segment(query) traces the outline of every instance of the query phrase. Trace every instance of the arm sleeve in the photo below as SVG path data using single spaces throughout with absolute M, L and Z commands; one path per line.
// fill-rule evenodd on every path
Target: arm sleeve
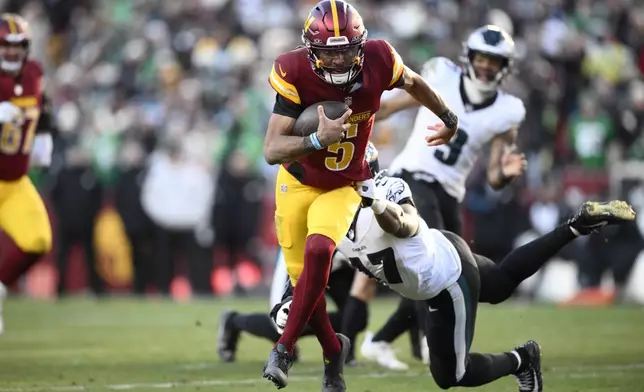
M 49 133 L 53 135 L 57 133 L 54 125 L 53 112 L 51 101 L 47 95 L 43 94 L 41 107 L 41 111 L 36 128 L 36 133 L 38 134 Z
M 301 105 L 296 104 L 289 100 L 284 97 L 278 93 L 276 97 L 275 103 L 273 109 L 273 113 L 293 118 L 298 118 L 304 109 Z
M 299 93 L 294 83 L 295 77 L 295 70 L 289 68 L 289 62 L 282 54 L 274 63 L 270 72 L 268 81 L 273 89 L 281 96 L 287 100 L 297 105 L 301 104 Z
M 385 56 L 385 64 L 389 70 L 386 74 L 389 78 L 387 89 L 388 90 L 395 88 L 401 87 L 404 83 L 403 75 L 405 66 L 403 60 L 393 47 L 392 45 L 385 41 L 383 41 L 386 47 L 388 53 Z
M 30 163 L 31 167 L 46 167 L 50 165 L 52 156 L 53 148 L 53 139 L 51 133 L 42 133 L 35 136 L 32 148 L 30 155 Z
M 502 134 L 513 128 L 519 128 L 525 119 L 526 111 L 525 107 L 522 101 L 515 97 L 508 97 L 507 102 L 504 106 L 505 111 L 495 119 L 495 123 L 497 131 L 497 134 Z

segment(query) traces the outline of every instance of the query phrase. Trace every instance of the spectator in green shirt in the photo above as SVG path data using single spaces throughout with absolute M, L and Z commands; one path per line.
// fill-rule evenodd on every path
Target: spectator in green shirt
M 572 116 L 569 124 L 568 133 L 570 140 L 570 146 L 575 153 L 578 161 L 582 166 L 591 169 L 603 168 L 606 164 L 606 156 L 607 146 L 614 136 L 614 125 L 611 117 L 597 106 L 597 101 L 592 97 L 586 97 L 582 99 L 580 111 Z

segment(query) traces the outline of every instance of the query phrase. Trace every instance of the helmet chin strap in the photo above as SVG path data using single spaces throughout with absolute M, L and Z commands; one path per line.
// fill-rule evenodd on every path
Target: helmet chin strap
M 351 71 L 346 72 L 341 74 L 332 74 L 327 71 L 324 71 L 324 76 L 326 81 L 331 84 L 338 85 L 342 85 L 348 83 L 351 72 Z
M 464 89 L 470 102 L 474 104 L 479 104 L 483 102 L 487 99 L 491 97 L 497 92 L 497 88 L 486 88 L 482 85 L 485 83 L 478 80 L 474 80 L 468 75 L 464 75 L 463 80 Z
M 0 63 L 0 69 L 1 69 L 6 72 L 13 73 L 17 72 L 21 69 L 22 65 L 22 62 L 18 61 L 11 61 L 1 60 Z

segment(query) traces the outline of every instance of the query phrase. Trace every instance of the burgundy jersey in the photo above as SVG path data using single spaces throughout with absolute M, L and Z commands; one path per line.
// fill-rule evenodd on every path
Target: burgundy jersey
M 20 74 L 16 77 L 0 72 L 0 102 L 9 101 L 24 110 L 26 120 L 22 127 L 16 127 L 6 124 L 1 124 L 0 137 L 0 181 L 14 181 L 25 175 L 28 171 L 30 154 L 34 139 L 39 118 L 41 113 L 42 95 L 41 81 L 43 72 L 41 66 L 36 62 L 30 60 L 26 61 Z
M 326 82 L 315 73 L 309 60 L 307 49 L 301 48 L 280 55 L 275 61 L 269 77 L 269 81 L 274 90 L 284 98 L 304 108 L 308 107 L 322 101 L 338 101 L 347 103 L 353 112 L 348 121 L 353 125 L 347 130 L 345 139 L 322 150 L 313 152 L 297 161 L 304 169 L 303 184 L 322 189 L 333 189 L 349 185 L 354 182 L 371 178 L 371 173 L 364 159 L 367 145 L 371 136 L 375 113 L 379 110 L 381 95 L 386 90 L 390 90 L 396 86 L 402 77 L 404 65 L 400 57 L 385 40 L 367 40 L 364 49 L 364 63 L 362 71 L 354 84 L 348 88 L 339 87 Z

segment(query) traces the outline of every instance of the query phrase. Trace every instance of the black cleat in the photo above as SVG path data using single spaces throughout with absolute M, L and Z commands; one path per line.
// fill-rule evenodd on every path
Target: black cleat
M 583 204 L 575 214 L 575 215 L 568 220 L 567 224 L 581 235 L 587 235 L 597 231 L 604 226 L 608 225 L 621 223 L 634 220 L 636 215 L 631 206 L 627 202 L 614 200 L 609 202 L 592 202 L 588 201 Z
M 340 342 L 342 348 L 339 357 L 332 359 L 324 358 L 324 373 L 322 385 L 322 392 L 342 392 L 346 391 L 346 385 L 343 373 L 345 361 L 346 362 L 350 352 L 350 346 L 351 344 L 349 338 L 344 335 L 338 333 L 337 336 Z
M 515 348 L 515 351 L 518 352 L 522 360 L 521 365 L 517 371 L 515 377 L 519 386 L 519 392 L 543 392 L 543 384 L 541 370 L 541 355 L 540 346 L 534 341 L 530 340 L 523 345 Z
M 293 364 L 292 356 L 288 352 L 285 345 L 279 343 L 276 348 L 272 350 L 269 358 L 264 366 L 263 377 L 270 381 L 279 389 L 286 387 L 288 383 L 288 372 Z
M 219 323 L 218 334 L 218 345 L 217 349 L 220 359 L 225 362 L 234 362 L 235 360 L 237 344 L 241 333 L 232 325 L 232 320 L 237 314 L 236 312 L 229 310 L 222 312 Z

